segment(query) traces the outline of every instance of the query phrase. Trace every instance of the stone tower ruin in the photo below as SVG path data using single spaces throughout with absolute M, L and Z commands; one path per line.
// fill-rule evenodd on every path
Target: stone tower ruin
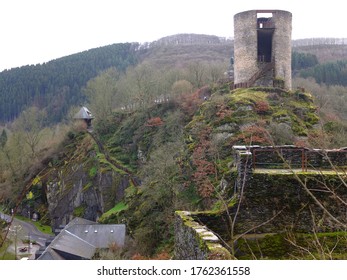
M 236 14 L 234 17 L 234 84 L 235 88 L 239 87 L 262 86 L 273 86 L 291 89 L 291 43 L 292 21 L 292 13 L 281 10 L 251 10 Z

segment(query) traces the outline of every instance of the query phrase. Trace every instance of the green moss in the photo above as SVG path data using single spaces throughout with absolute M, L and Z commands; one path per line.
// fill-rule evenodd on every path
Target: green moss
M 309 112 L 305 115 L 304 120 L 306 122 L 306 126 L 308 127 L 312 127 L 310 126 L 317 124 L 319 121 L 319 116 L 318 118 L 317 114 Z
M 104 213 L 103 214 L 99 219 L 98 222 L 103 223 L 110 223 L 113 221 L 118 220 L 117 217 L 121 212 L 128 209 L 128 205 L 124 204 L 126 203 L 122 201 L 118 203 L 113 207 L 113 208 Z
M 105 216 L 120 212 L 121 211 L 128 209 L 128 207 L 122 200 L 121 202 L 117 203 L 113 208 L 108 211 L 104 213 Z
M 240 259 L 303 259 L 347 259 L 347 254 L 345 249 L 347 245 L 347 232 L 333 232 L 331 233 L 319 233 L 316 235 L 312 234 L 292 233 L 289 235 L 285 233 L 279 234 L 268 234 L 264 236 L 258 235 L 251 235 L 238 241 L 237 246 L 237 257 Z
M 252 236 L 248 238 L 244 238 L 240 239 L 237 243 L 237 252 L 236 257 L 239 259 L 287 259 L 289 254 L 292 250 L 292 248 L 286 240 L 284 235 L 280 234 L 268 234 L 263 237 L 256 236 Z
M 233 106 L 236 104 L 252 105 L 260 101 L 265 101 L 268 95 L 268 93 L 261 91 L 255 91 L 248 89 L 238 89 L 233 92 L 233 93 L 228 104 L 228 105 Z
M 225 214 L 226 210 L 226 206 L 228 209 L 229 210 L 237 204 L 237 198 L 233 196 L 232 198 L 227 201 L 222 201 L 220 200 L 216 201 L 210 211 L 196 212 L 193 214 L 208 216 L 213 217 L 217 217 L 223 214 Z
M 313 98 L 312 94 L 311 94 L 307 92 L 296 91 L 294 94 L 294 95 L 296 99 L 301 101 L 313 103 Z
M 138 192 L 138 188 L 136 187 L 131 183 L 129 187 L 125 189 L 125 196 L 126 200 L 129 200 L 133 198 Z
M 201 124 L 198 123 L 204 123 L 205 121 L 205 119 L 203 115 L 197 115 L 195 116 L 194 116 L 193 120 L 187 124 L 185 128 L 187 129 L 191 129 Z
M 208 240 L 204 240 L 204 238 L 215 236 L 211 232 L 207 231 L 204 227 L 194 220 L 194 216 L 191 216 L 189 212 L 181 211 L 176 211 L 175 214 L 179 216 L 182 222 L 185 227 L 191 228 L 195 235 L 196 243 L 201 251 L 206 253 L 206 259 L 223 260 L 233 259 L 229 251 L 225 248 L 221 246 L 219 242 L 212 242 Z
M 291 113 L 290 115 L 291 119 L 291 127 L 294 133 L 299 136 L 307 136 L 308 134 L 307 128 L 304 122 L 301 120 L 295 115 Z
M 91 167 L 88 174 L 91 179 L 93 179 L 97 174 L 97 167 L 93 166 L 94 167 Z
M 101 153 L 97 153 L 97 158 L 103 172 L 101 173 L 105 173 L 108 171 L 114 171 L 118 174 L 123 175 L 127 175 L 127 172 L 117 167 L 109 161 L 107 160 L 105 155 Z M 122 166 L 122 163 L 113 158 L 112 157 L 112 161 L 116 162 L 118 166 Z
M 279 109 L 278 109 L 272 114 L 273 118 L 277 119 L 276 118 L 288 117 L 288 115 L 289 115 L 287 110 L 285 109 L 281 109 L 283 108 Z
M 86 205 L 81 205 L 77 207 L 73 210 L 73 215 L 76 217 L 83 217 L 86 209 Z
M 92 182 L 88 182 L 83 188 L 82 191 L 84 192 L 88 190 L 89 188 L 93 186 Z
M 219 246 L 218 246 L 214 243 L 208 243 L 208 247 L 209 251 L 207 258 L 209 260 L 230 260 L 235 259 L 227 249 L 223 247 Z
M 191 143 L 187 145 L 188 150 L 191 152 L 194 150 L 197 144 L 198 143 Z

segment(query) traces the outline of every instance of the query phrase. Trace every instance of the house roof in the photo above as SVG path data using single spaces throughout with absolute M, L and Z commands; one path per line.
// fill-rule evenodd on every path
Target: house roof
M 74 225 L 86 225 L 99 224 L 96 222 L 92 221 L 78 217 L 76 217 L 70 221 L 64 228 L 64 229 L 68 229 L 70 227 Z
M 94 117 L 90 111 L 89 110 L 89 109 L 83 106 L 79 111 L 79 112 L 75 114 L 74 118 L 77 119 L 94 119 Z
M 53 260 L 66 259 L 66 256 L 72 256 L 84 259 L 91 259 L 95 253 L 96 249 L 104 249 L 109 247 L 113 243 L 117 244 L 120 248 L 124 246 L 125 238 L 125 231 L 126 229 L 124 224 L 100 224 L 80 218 L 75 218 L 68 224 L 65 227 L 46 248 L 38 259 Z
M 47 248 L 42 254 L 39 258 L 41 260 L 64 260 L 64 258 L 57 253 L 57 252 L 50 248 Z
M 59 235 L 59 238 L 55 238 L 50 245 L 51 249 L 53 249 L 57 251 L 65 252 L 72 255 L 78 256 L 85 259 L 91 259 L 95 252 L 96 248 L 91 244 L 79 237 L 71 233 L 67 230 L 63 230 Z
M 125 224 L 116 225 L 118 224 L 107 225 L 101 224 L 97 224 L 95 225 L 75 225 L 68 228 L 68 231 L 75 235 L 80 237 L 87 242 L 91 244 L 97 248 L 109 248 L 110 244 L 114 243 L 118 245 L 119 247 L 123 247 L 125 242 Z

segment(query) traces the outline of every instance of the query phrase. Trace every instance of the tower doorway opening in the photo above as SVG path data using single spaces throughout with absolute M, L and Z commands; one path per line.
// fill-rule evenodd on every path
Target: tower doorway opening
M 258 62 L 271 62 L 272 60 L 272 44 L 273 34 L 273 30 L 269 30 L 263 29 L 262 30 L 258 30 L 257 39 L 257 48 Z
M 272 13 L 267 13 L 264 11 L 265 12 L 261 12 L 257 13 L 257 48 L 258 62 L 271 62 L 272 60 L 272 42 L 274 30 L 275 28 L 274 23 L 272 19 Z

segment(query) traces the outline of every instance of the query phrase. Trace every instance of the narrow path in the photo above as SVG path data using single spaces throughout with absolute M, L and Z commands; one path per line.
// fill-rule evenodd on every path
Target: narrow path
M 91 136 L 97 145 L 98 145 L 100 152 L 104 154 L 106 159 L 117 168 L 123 171 L 128 174 L 131 181 L 134 186 L 140 186 L 135 178 L 135 177 L 130 170 L 116 162 L 111 158 L 108 152 L 104 147 L 100 140 L 98 138 L 96 134 L 91 131 L 88 130 L 88 132 Z

